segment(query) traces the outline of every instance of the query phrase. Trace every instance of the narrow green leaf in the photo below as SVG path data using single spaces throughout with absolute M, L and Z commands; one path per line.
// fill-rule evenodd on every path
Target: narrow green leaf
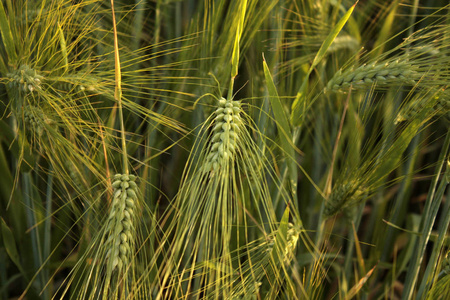
M 294 126 L 299 126 L 301 123 L 301 117 L 304 112 L 305 100 L 307 87 L 307 83 L 310 75 L 312 71 L 325 56 L 328 49 L 349 19 L 358 1 L 344 14 L 344 15 L 338 22 L 331 31 L 325 40 L 322 44 L 313 61 L 307 74 L 306 74 L 295 100 L 292 105 L 291 121 Z
M 358 1 L 356 1 L 356 2 L 344 15 L 338 22 L 334 27 L 325 40 L 322 44 L 311 65 L 309 73 L 311 73 L 311 72 L 323 58 L 326 54 L 328 49 L 349 19 Z
M 13 37 L 10 26 L 3 4 L 4 3 L 0 1 L 0 31 L 2 36 L 2 40 L 9 58 L 9 63 L 13 63 L 17 60 L 17 56 L 15 47 Z
M 1 229 L 3 241 L 6 251 L 11 259 L 17 267 L 21 270 L 20 260 L 18 252 L 16 246 L 14 235 L 10 229 L 7 225 L 3 218 L 1 218 Z
M 415 245 L 414 251 L 408 267 L 407 275 L 405 281 L 405 292 L 402 296 L 402 299 L 411 299 L 417 283 L 419 272 L 421 268 L 424 255 L 431 233 L 433 227 L 436 220 L 437 214 L 449 182 L 447 180 L 447 174 L 441 177 L 441 173 L 442 169 L 447 162 L 450 146 L 450 129 L 447 133 L 445 140 L 440 153 L 438 163 L 435 170 L 435 175 L 428 193 L 423 213 L 421 216 L 420 228 L 421 234 L 418 241 Z
M 232 56 L 232 67 L 231 76 L 232 78 L 236 77 L 238 73 L 239 57 L 239 48 L 240 34 L 239 36 L 240 29 L 240 25 L 239 23 L 236 32 L 236 34 L 234 44 Z
M 60 43 L 61 51 L 63 57 L 64 63 L 64 68 L 67 73 L 68 69 L 68 56 L 67 51 L 66 42 L 63 31 L 59 23 L 59 21 L 57 25 L 58 27 L 59 39 Z
M 283 262 L 283 258 L 282 256 L 286 248 L 288 235 L 288 229 L 289 217 L 290 211 L 289 206 L 287 206 L 281 220 L 279 227 L 275 236 L 275 243 L 271 252 L 271 264 L 274 272 L 277 273 L 274 269 L 278 269 Z
M 265 59 L 263 59 L 263 64 L 265 79 L 269 94 L 271 106 L 272 106 L 275 118 L 279 132 L 281 132 L 280 136 L 282 149 L 287 157 L 286 161 L 288 166 L 290 177 L 291 188 L 293 193 L 295 194 L 295 184 L 297 180 L 297 170 L 295 162 L 295 154 L 294 147 L 292 144 L 292 135 L 288 119 L 279 97 L 278 93 L 271 74 Z
M 299 126 L 302 122 L 307 106 L 306 100 L 306 96 L 308 85 L 308 83 L 309 73 L 308 73 L 305 78 L 297 94 L 292 106 L 291 120 L 291 124 L 293 124 L 293 126 Z

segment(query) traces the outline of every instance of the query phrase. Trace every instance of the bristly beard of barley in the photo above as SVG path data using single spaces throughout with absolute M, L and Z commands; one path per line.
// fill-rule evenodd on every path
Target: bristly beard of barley
M 135 252 L 135 241 L 136 231 L 135 224 L 138 195 L 138 188 L 135 181 L 137 176 L 129 175 L 116 174 L 112 185 L 114 189 L 114 195 L 106 225 L 106 230 L 105 235 L 106 239 L 104 246 L 108 251 L 106 256 L 107 260 L 107 269 L 110 273 L 114 271 L 123 272 L 129 266 Z
M 238 142 L 240 129 L 242 122 L 240 115 L 241 109 L 241 104 L 239 101 L 227 100 L 222 97 L 219 101 L 219 106 L 214 113 L 215 117 L 213 125 L 211 144 L 209 151 L 203 170 L 206 171 L 217 171 L 222 167 L 224 167 L 228 160 L 233 159 Z

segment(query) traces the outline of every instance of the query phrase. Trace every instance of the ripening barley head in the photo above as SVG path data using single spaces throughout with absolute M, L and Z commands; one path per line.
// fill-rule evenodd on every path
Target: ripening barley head
M 136 268 L 138 257 L 137 244 L 139 233 L 139 220 L 142 210 L 141 198 L 135 175 L 117 174 L 113 178 L 113 198 L 107 214 L 100 215 L 100 228 L 96 230 L 88 248 L 79 260 L 71 276 L 71 283 L 64 293 L 68 292 L 69 286 L 79 299 L 128 299 L 134 295 L 141 293 L 140 288 L 136 283 L 138 277 Z
M 368 190 L 357 181 L 356 180 L 346 181 L 347 182 L 339 183 L 335 184 L 330 195 L 328 200 L 325 203 L 324 215 L 327 217 L 330 217 L 336 214 L 345 209 L 349 209 L 357 204 L 362 202 L 367 196 Z
M 271 198 L 262 169 L 271 173 L 270 168 L 255 168 L 251 166 L 266 165 L 265 160 L 249 132 L 253 125 L 244 111 L 241 102 L 231 99 L 220 98 L 216 103 L 216 108 L 203 126 L 195 142 L 175 203 L 179 212 L 172 249 L 171 260 L 178 262 L 180 275 L 176 276 L 168 274 L 168 285 L 175 286 L 182 273 L 185 279 L 172 293 L 180 295 L 187 292 L 189 287 L 193 285 L 192 295 L 215 293 L 219 289 L 223 297 L 229 297 L 233 286 L 232 277 L 225 275 L 234 273 L 233 259 L 239 254 L 239 249 L 248 242 L 245 232 L 245 225 L 248 221 L 246 211 L 254 216 L 252 222 L 258 222 L 264 236 L 274 228 L 275 220 Z
M 433 88 L 435 89 L 430 89 L 430 91 L 424 94 L 419 94 L 403 104 L 395 120 L 396 124 L 401 122 L 410 121 L 417 117 L 421 112 L 426 111 L 428 115 L 432 116 L 443 117 L 450 117 L 450 94 L 448 90 L 444 88 Z
M 404 40 L 404 42 L 391 50 L 379 55 L 375 58 L 372 57 L 372 52 L 367 53 L 361 57 L 365 63 L 352 63 L 336 72 L 326 85 L 325 91 L 342 92 L 346 92 L 351 87 L 355 90 L 367 90 L 374 89 L 385 90 L 391 87 L 400 87 L 409 88 L 413 87 L 421 89 L 435 88 L 446 86 L 450 77 L 450 69 L 447 67 L 450 61 L 449 51 L 446 40 L 443 37 L 448 29 L 448 25 L 441 26 L 431 26 L 425 29 L 419 30 Z

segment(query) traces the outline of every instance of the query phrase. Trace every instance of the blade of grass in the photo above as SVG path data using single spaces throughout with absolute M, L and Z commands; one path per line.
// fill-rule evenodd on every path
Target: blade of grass
M 263 63 L 264 73 L 270 101 L 273 111 L 278 129 L 281 133 L 280 135 L 282 149 L 286 157 L 286 161 L 289 171 L 289 183 L 292 195 L 295 197 L 296 195 L 297 181 L 297 168 L 295 162 L 295 147 L 292 143 L 292 135 L 290 127 L 288 118 L 285 113 L 285 111 L 279 98 L 278 93 L 271 74 L 263 55 Z M 295 206 L 298 201 L 294 201 Z
M 238 21 L 236 32 L 231 60 L 231 75 L 230 88 L 228 92 L 228 99 L 232 99 L 233 92 L 234 80 L 238 73 L 240 54 L 240 40 L 242 33 L 244 25 L 245 15 L 247 4 L 247 0 L 243 0 L 240 4 L 240 10 L 239 23 Z
M 327 53 L 328 49 L 342 29 L 350 17 L 358 1 L 344 14 L 344 15 L 333 28 L 325 40 L 322 44 L 313 61 L 305 77 L 294 101 L 292 105 L 291 119 L 291 123 L 295 126 L 299 126 L 301 121 L 301 116 L 304 114 L 303 109 L 305 105 L 305 100 L 309 77 L 313 70 L 324 57 Z
M 58 21 L 57 25 L 59 36 L 59 40 L 61 49 L 61 53 L 63 57 L 64 65 L 64 70 L 67 72 L 69 68 L 68 56 L 66 42 L 63 31 L 59 22 Z
M 418 299 L 422 299 L 427 294 L 430 289 L 432 285 L 438 259 L 439 255 L 442 249 L 450 223 L 450 202 L 448 198 L 442 210 L 442 218 L 440 222 L 438 227 L 438 231 L 437 240 L 433 244 L 433 248 L 431 252 L 431 256 L 428 261 L 426 270 L 423 276 L 423 279 L 420 285 L 419 290 L 417 296 Z M 450 160 L 448 160 L 446 169 L 443 180 L 447 185 L 450 181 Z
M 14 235 L 11 230 L 6 223 L 3 218 L 0 218 L 1 220 L 1 230 L 3 242 L 3 244 L 9 257 L 21 272 L 23 275 L 24 271 L 20 262 L 20 256 L 16 246 L 16 242 L 14 236 Z
M 347 300 L 353 299 L 358 293 L 370 277 L 375 269 L 376 269 L 377 265 L 376 265 L 360 280 L 359 281 L 356 285 L 352 287 L 348 293 L 345 298 Z
M 448 158 L 448 153 L 450 146 L 450 131 L 448 131 L 441 152 L 435 172 L 435 175 L 426 200 L 426 204 L 421 219 L 420 230 L 422 234 L 419 238 L 414 250 L 409 266 L 406 279 L 405 280 L 405 291 L 402 296 L 402 299 L 411 299 L 415 289 L 414 288 L 418 279 L 419 272 L 425 251 L 438 210 L 447 185 L 448 183 L 446 178 L 443 178 L 438 186 L 441 171 Z

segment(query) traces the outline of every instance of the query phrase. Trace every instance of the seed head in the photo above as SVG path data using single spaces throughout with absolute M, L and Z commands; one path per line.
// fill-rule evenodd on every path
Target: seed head
M 224 166 L 227 161 L 233 157 L 237 148 L 239 136 L 240 127 L 242 123 L 240 116 L 241 109 L 241 105 L 239 101 L 227 100 L 222 97 L 219 101 L 219 105 L 214 113 L 215 115 L 212 131 L 211 143 L 209 147 L 209 152 L 207 156 L 204 171 L 217 171 L 219 168 Z

